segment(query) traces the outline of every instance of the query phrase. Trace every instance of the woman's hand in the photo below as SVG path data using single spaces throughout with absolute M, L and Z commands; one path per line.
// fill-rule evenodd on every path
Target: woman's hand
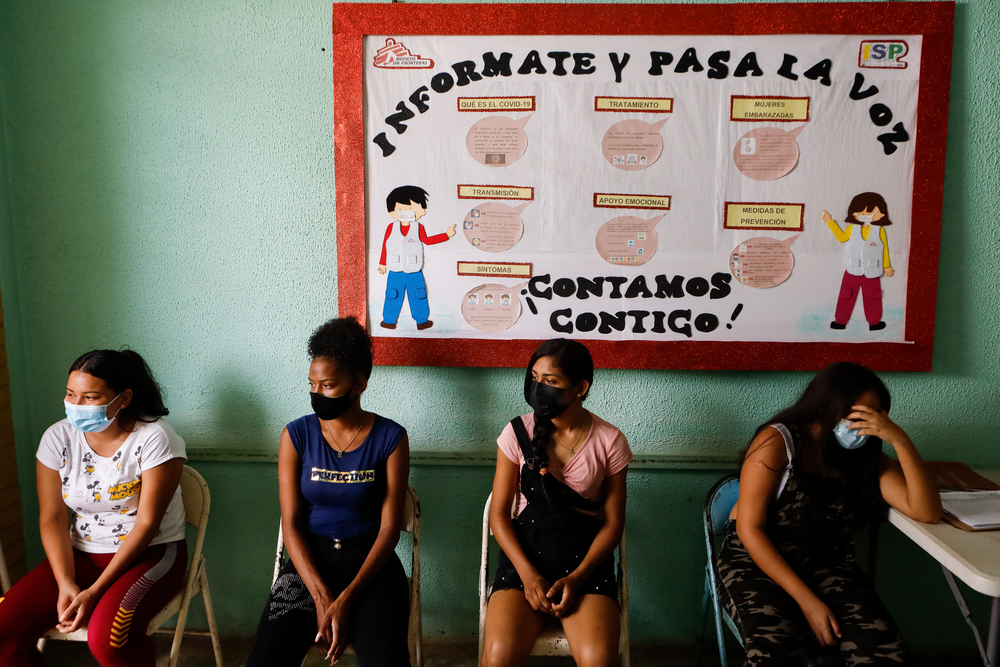
M 57 614 L 60 619 L 80 592 L 80 588 L 73 582 L 69 582 L 59 586 L 59 592 L 57 600 Z
M 89 588 L 77 593 L 60 613 L 59 620 L 56 628 L 59 632 L 66 633 L 74 632 L 79 629 L 89 617 L 100 596 Z M 61 607 L 64 599 L 63 590 L 60 590 L 59 600 L 56 607 Z
M 801 606 L 803 613 L 818 644 L 823 647 L 828 647 L 836 645 L 841 635 L 839 624 L 831 611 L 818 597 L 814 597 L 811 601 Z
M 548 614 L 553 614 L 553 606 L 547 594 L 549 593 L 552 588 L 547 580 L 536 572 L 534 575 L 526 578 L 522 578 L 524 585 L 524 594 L 527 601 L 535 611 Z
M 330 636 L 330 647 L 325 657 L 332 659 L 330 664 L 335 664 L 343 654 L 348 644 L 347 630 L 347 624 L 353 603 L 343 594 L 330 604 L 324 615 L 327 620 L 327 626 Z
M 576 606 L 577 598 L 576 591 L 578 584 L 573 575 L 569 575 L 556 581 L 545 595 L 550 601 L 558 598 L 561 591 L 561 599 L 556 603 L 552 605 L 552 613 L 558 618 L 562 618 L 569 615 Z
M 900 445 L 910 440 L 904 430 L 891 420 L 885 410 L 876 410 L 869 406 L 863 405 L 853 405 L 851 413 L 846 417 L 853 422 L 850 428 L 863 436 L 868 435 L 877 437 L 894 446 Z
M 317 613 L 317 636 L 315 641 L 318 642 L 322 639 L 326 643 L 331 642 L 329 609 L 333 600 L 324 593 L 319 593 L 321 594 L 312 596 Z

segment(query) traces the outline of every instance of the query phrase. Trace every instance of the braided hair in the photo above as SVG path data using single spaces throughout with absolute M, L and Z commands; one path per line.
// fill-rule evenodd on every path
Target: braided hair
M 129 404 L 120 410 L 121 418 L 126 421 L 154 422 L 161 417 L 167 416 L 170 412 L 164 405 L 161 388 L 144 359 L 136 352 L 127 348 L 120 351 L 110 350 L 93 350 L 79 357 L 72 365 L 69 372 L 79 371 L 100 379 L 117 395 L 130 388 L 132 392 L 132 398 Z
M 550 357 L 554 366 L 558 368 L 569 380 L 572 387 L 585 380 L 589 385 L 593 385 L 593 362 L 590 352 L 582 343 L 569 339 L 560 338 L 546 341 L 535 350 L 527 366 L 524 384 L 524 396 L 528 399 L 532 384 L 532 370 L 540 358 Z M 530 453 L 538 462 L 540 468 L 547 468 L 549 461 L 548 444 L 555 430 L 553 420 L 539 417 L 536 413 L 530 448 Z M 554 483 L 550 475 L 541 475 L 541 482 L 544 495 L 549 505 L 553 506 L 553 496 L 549 487 Z M 583 394 L 582 400 L 586 399 L 587 394 Z

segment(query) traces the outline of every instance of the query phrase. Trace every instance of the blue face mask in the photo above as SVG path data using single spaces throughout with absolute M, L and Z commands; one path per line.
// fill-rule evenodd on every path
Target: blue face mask
M 853 450 L 862 447 L 868 439 L 868 435 L 863 436 L 858 434 L 858 430 L 853 430 L 849 428 L 853 423 L 843 418 L 834 428 L 833 432 L 840 446 L 848 450 Z
M 101 432 L 107 429 L 117 416 L 107 418 L 107 407 L 122 394 L 118 394 L 109 404 L 101 406 L 90 406 L 74 404 L 64 400 L 65 411 L 67 418 L 73 427 L 82 432 Z

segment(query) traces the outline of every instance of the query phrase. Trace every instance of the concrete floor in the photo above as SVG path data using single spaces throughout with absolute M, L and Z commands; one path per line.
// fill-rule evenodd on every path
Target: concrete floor
M 631 662 L 634 667 L 694 667 L 694 650 L 690 647 L 632 647 Z M 424 667 L 477 667 L 475 644 L 424 644 Z M 47 665 L 65 667 L 99 667 L 83 643 L 50 642 L 45 652 Z M 180 654 L 179 667 L 216 667 L 209 637 L 189 636 L 184 639 Z M 242 667 L 251 647 L 250 638 L 222 638 L 224 667 Z M 981 661 L 974 657 L 923 657 L 917 659 L 915 667 L 981 667 Z M 528 662 L 528 667 L 573 667 L 572 658 L 532 657 Z M 166 667 L 172 635 L 158 634 L 154 636 L 157 646 L 157 667 Z M 700 667 L 719 667 L 718 656 L 714 645 L 708 645 L 704 649 Z M 321 653 L 310 653 L 302 667 L 318 667 L 326 664 Z M 357 667 L 353 655 L 345 655 L 337 667 Z M 736 664 L 738 652 L 734 651 L 730 657 L 731 664 Z

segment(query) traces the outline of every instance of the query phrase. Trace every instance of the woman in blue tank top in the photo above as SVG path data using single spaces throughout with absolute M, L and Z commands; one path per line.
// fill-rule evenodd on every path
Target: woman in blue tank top
M 371 339 L 354 317 L 327 321 L 309 340 L 309 384 L 313 413 L 290 422 L 282 433 L 279 448 L 279 489 L 283 535 L 290 559 L 275 582 L 261 618 L 247 666 L 299 665 L 314 641 L 329 645 L 328 656 L 337 661 L 348 644 L 353 645 L 360 667 L 409 667 L 407 643 L 408 589 L 405 574 L 395 551 L 401 526 L 408 475 L 408 441 L 406 431 L 398 423 L 362 409 L 359 399 L 367 387 L 372 367 Z

